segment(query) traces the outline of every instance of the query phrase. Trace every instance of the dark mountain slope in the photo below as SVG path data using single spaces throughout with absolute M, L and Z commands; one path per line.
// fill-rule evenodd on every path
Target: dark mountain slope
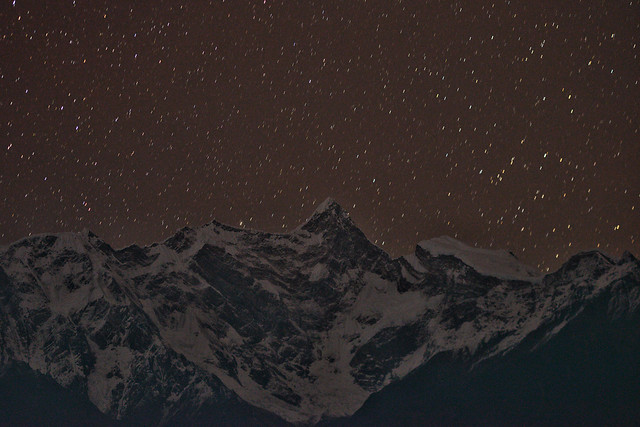
M 637 425 L 640 421 L 640 308 L 616 303 L 630 300 L 630 293 L 637 293 L 639 284 L 637 277 L 628 276 L 617 282 L 613 288 L 574 312 L 565 314 L 573 318 L 556 334 L 546 338 L 555 324 L 545 325 L 531 334 L 520 344 L 505 354 L 477 362 L 477 358 L 465 353 L 440 353 L 403 379 L 374 394 L 352 417 L 332 422 L 326 425 L 383 425 L 387 426 L 438 425 L 586 425 L 591 426 L 614 425 Z

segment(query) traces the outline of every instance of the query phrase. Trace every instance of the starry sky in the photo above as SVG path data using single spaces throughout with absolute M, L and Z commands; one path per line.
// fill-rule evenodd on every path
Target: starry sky
M 214 219 L 232 225 L 281 233 L 297 227 L 327 195 L 337 200 L 371 240 L 394 256 L 412 252 L 418 241 L 447 234 L 474 245 L 512 250 L 520 259 L 544 271 L 556 268 L 575 252 L 596 248 L 617 256 L 625 249 L 640 255 L 640 45 L 640 1 L 364 1 L 101 1 L 63 0 L 54 2 L 7 0 L 0 7 L 0 244 L 34 233 L 90 229 L 115 247 L 161 241 L 183 226 L 197 227 Z

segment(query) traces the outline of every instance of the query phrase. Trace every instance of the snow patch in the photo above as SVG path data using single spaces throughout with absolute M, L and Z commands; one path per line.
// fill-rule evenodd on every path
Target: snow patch
M 277 299 L 280 299 L 280 293 L 284 291 L 279 287 L 273 284 L 268 280 L 264 279 L 259 279 L 261 280 L 256 280 L 255 283 L 259 285 L 261 288 L 270 293 L 276 296 Z
M 310 282 L 316 282 L 326 278 L 329 276 L 329 272 L 325 264 L 316 264 L 311 270 L 309 277 Z

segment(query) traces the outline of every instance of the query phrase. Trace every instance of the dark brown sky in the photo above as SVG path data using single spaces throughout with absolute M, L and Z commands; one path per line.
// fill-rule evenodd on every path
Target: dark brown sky
M 301 223 L 327 195 L 339 200 L 370 239 L 394 255 L 411 252 L 418 241 L 446 234 L 479 246 L 511 249 L 523 260 L 542 269 L 555 268 L 572 253 L 597 247 L 616 256 L 626 249 L 640 255 L 640 107 L 640 3 L 636 1 L 341 1 L 177 2 L 26 1 L 2 2 L 0 53 L 0 242 L 6 243 L 31 233 L 89 228 L 115 246 L 159 241 L 185 225 L 198 226 L 211 220 L 271 231 L 289 230 Z

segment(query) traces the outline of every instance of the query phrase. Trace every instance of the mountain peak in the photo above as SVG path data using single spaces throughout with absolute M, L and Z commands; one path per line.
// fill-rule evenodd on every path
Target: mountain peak
M 313 213 L 299 228 L 312 232 L 316 232 L 333 228 L 337 226 L 345 226 L 357 228 L 350 219 L 348 212 L 343 209 L 341 205 L 332 198 L 328 197 L 321 203 L 317 207 Z
M 620 259 L 620 263 L 635 262 L 637 262 L 638 261 L 636 257 L 630 252 L 625 250 L 623 253 L 622 257 Z
M 347 214 L 341 206 L 331 197 L 327 197 L 325 200 L 318 205 L 314 212 L 314 215 L 318 215 L 327 212 L 334 214 Z

